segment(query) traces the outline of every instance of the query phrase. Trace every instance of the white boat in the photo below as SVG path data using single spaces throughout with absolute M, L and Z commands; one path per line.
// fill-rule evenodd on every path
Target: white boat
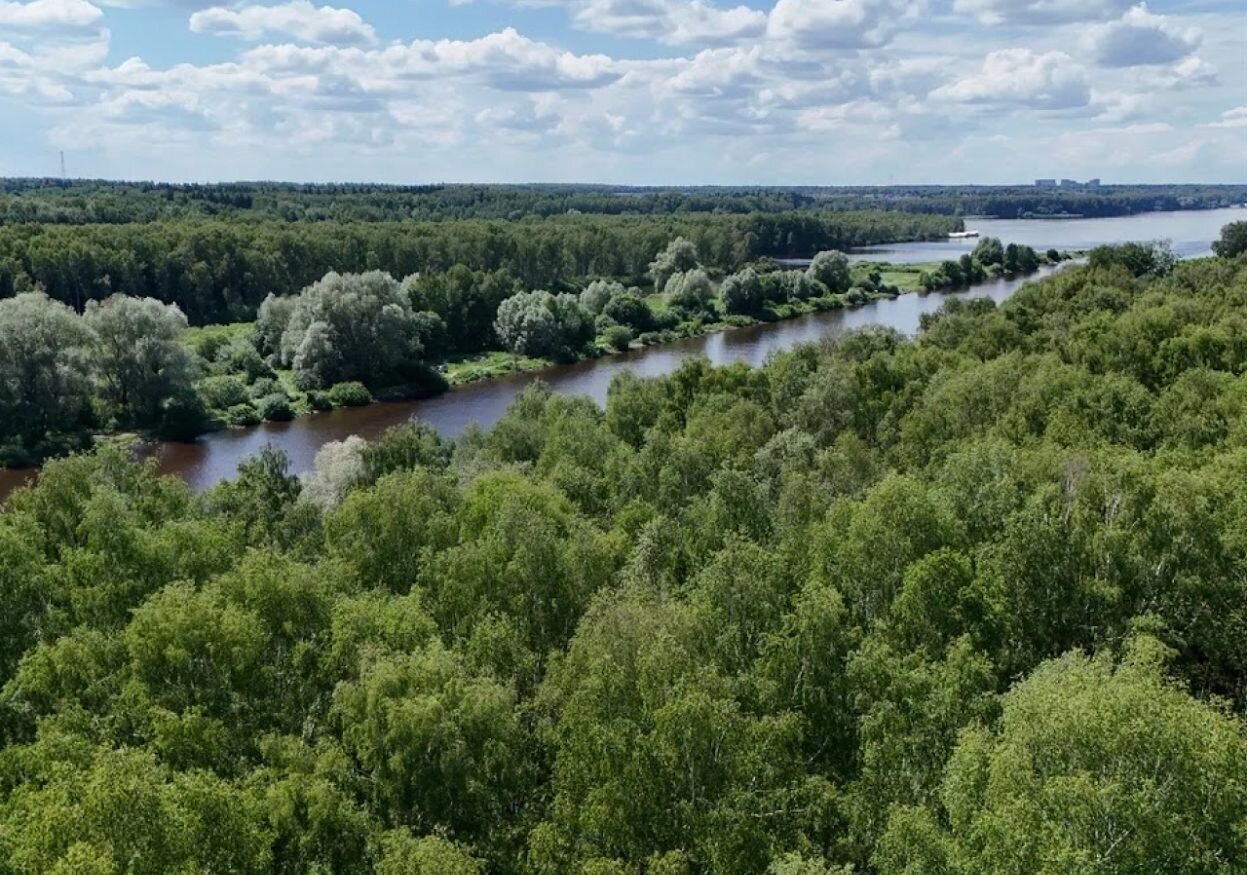
M 976 238 L 980 236 L 980 232 L 976 230 L 966 230 L 968 231 L 954 232 L 949 233 L 949 239 L 961 239 Z

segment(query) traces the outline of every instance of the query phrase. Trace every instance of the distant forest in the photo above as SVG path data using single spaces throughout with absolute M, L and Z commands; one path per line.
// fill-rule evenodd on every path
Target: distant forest
M 267 294 L 291 295 L 332 271 L 344 272 L 383 271 L 400 278 L 419 273 L 439 273 L 460 264 L 474 271 L 506 271 L 528 289 L 559 290 L 586 278 L 609 276 L 641 283 L 652 260 L 676 236 L 693 241 L 702 264 L 711 271 L 731 272 L 758 258 L 809 255 L 819 251 L 906 240 L 939 239 L 963 226 L 955 217 L 889 212 L 786 212 L 782 213 L 718 214 L 668 214 L 648 216 L 562 216 L 514 221 L 471 219 L 451 222 L 407 221 L 244 222 L 227 217 L 174 219 L 141 223 L 81 225 L 27 224 L 0 226 L 0 299 L 37 289 L 81 311 L 90 300 L 104 300 L 116 292 L 177 304 L 193 324 L 252 319 Z
M 207 185 L 48 179 L 0 179 L 0 223 L 110 224 L 213 217 L 286 221 L 369 221 L 477 219 L 518 219 L 578 213 L 609 215 L 667 215 L 685 213 L 781 213 L 793 211 L 838 211 L 883 210 L 959 216 L 988 215 L 1007 218 L 1068 214 L 1101 217 L 1164 210 L 1217 208 L 1247 201 L 1247 185 L 1117 185 L 1072 189 L 1042 189 L 1032 186 L 755 187 L 641 187 L 582 185 L 421 185 L 237 183 Z

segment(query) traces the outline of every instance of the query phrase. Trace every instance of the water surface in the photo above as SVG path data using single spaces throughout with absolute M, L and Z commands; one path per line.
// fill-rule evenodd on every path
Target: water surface
M 966 228 L 1011 243 L 1028 245 L 1041 252 L 1051 248 L 1059 250 L 1086 250 L 1097 246 L 1130 241 L 1167 240 L 1180 258 L 1191 258 L 1212 255 L 1211 243 L 1219 237 L 1221 228 L 1233 221 L 1247 220 L 1247 207 L 1234 207 L 1222 209 L 1198 211 L 1157 212 L 1110 218 L 1068 219 L 965 219 Z M 852 253 L 853 260 L 877 260 L 898 263 L 912 263 L 956 259 L 974 249 L 979 239 L 970 238 L 935 242 L 915 242 L 865 247 Z
M 308 471 L 320 446 L 353 435 L 371 439 L 392 426 L 416 416 L 452 439 L 473 422 L 489 427 L 500 418 L 516 395 L 538 378 L 559 393 L 586 395 L 603 404 L 611 380 L 625 368 L 645 377 L 671 373 L 685 358 L 701 355 L 717 365 L 739 362 L 760 366 L 774 351 L 868 325 L 883 325 L 907 334 L 916 333 L 921 315 L 938 311 L 948 295 L 908 295 L 849 310 L 828 312 L 651 347 L 623 354 L 470 385 L 431 399 L 388 403 L 303 416 L 291 422 L 213 433 L 191 443 L 158 443 L 148 448 L 163 472 L 182 476 L 194 489 L 203 489 L 234 475 L 238 464 L 270 443 L 288 453 L 296 472 Z M 966 226 L 1008 242 L 1024 243 L 1038 249 L 1081 249 L 1131 240 L 1168 239 L 1181 257 L 1209 255 L 1211 243 L 1226 223 L 1247 218 L 1247 208 L 1220 210 L 1152 213 L 1109 219 L 1044 220 L 968 220 Z M 954 258 L 973 249 L 976 240 L 885 245 L 854 256 L 906 263 Z M 958 297 L 1005 300 L 1022 284 L 1022 280 L 999 280 L 959 293 Z M 0 498 L 33 475 L 29 472 L 0 470 Z

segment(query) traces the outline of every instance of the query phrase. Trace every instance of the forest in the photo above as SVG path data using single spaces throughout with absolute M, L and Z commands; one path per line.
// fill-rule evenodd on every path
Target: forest
M 88 448 L 96 435 L 127 432 L 183 441 L 213 430 L 292 420 L 296 415 L 370 403 L 377 397 L 392 399 L 434 395 L 456 384 L 752 324 L 863 303 L 899 293 L 875 262 L 851 265 L 847 255 L 830 249 L 817 254 L 805 271 L 787 269 L 767 258 L 720 279 L 713 279 L 693 242 L 679 236 L 656 254 L 643 279 L 649 290 L 597 278 L 575 292 L 526 291 L 505 268 L 489 273 L 457 265 L 447 271 L 413 274 L 400 280 L 381 270 L 344 274 L 331 271 L 294 295 L 267 295 L 252 321 L 190 328 L 182 309 L 155 299 L 118 294 L 87 302 L 81 313 L 37 290 L 0 300 L 0 467 L 30 467 L 47 458 Z M 988 277 L 1034 272 L 1042 259 L 1034 250 L 987 237 L 961 259 L 902 279 L 927 290 L 964 286 Z M 1055 251 L 1042 257 L 1052 263 L 1062 258 Z
M 250 320 L 267 294 L 293 295 L 331 271 L 350 274 L 380 269 L 396 277 L 444 272 L 459 264 L 473 271 L 507 271 L 527 289 L 569 290 L 574 282 L 607 276 L 631 283 L 642 282 L 655 255 L 677 236 L 693 241 L 706 267 L 730 273 L 761 257 L 810 256 L 819 251 L 906 240 L 942 239 L 963 226 L 959 218 L 894 212 L 789 212 L 779 213 L 600 216 L 577 215 L 515 221 L 476 220 L 288 223 L 269 219 L 250 223 L 229 219 L 183 219 L 145 223 L 78 225 L 34 224 L 0 225 L 0 299 L 37 288 L 80 311 L 89 302 L 121 293 L 177 305 L 194 325 Z
M 988 215 L 1011 219 L 1031 215 L 1074 214 L 1103 217 L 1161 210 L 1202 209 L 1230 206 L 1247 201 L 1247 185 L 1105 185 L 1094 188 L 1040 189 L 1034 186 L 656 187 L 585 185 L 419 185 L 249 183 L 187 184 L 85 180 L 0 178 L 0 224 L 113 224 L 221 217 L 292 222 L 488 219 L 519 219 L 581 213 L 604 215 L 659 215 L 701 213 L 749 214 L 758 212 L 891 210 L 959 216 Z
M 867 329 L 784 352 L 759 369 L 690 361 L 666 378 L 617 377 L 605 408 L 534 385 L 496 425 L 448 442 L 416 421 L 368 443 L 355 438 L 326 446 L 303 477 L 272 449 L 243 464 L 236 478 L 197 495 L 117 443 L 48 464 L 36 486 L 15 492 L 0 515 L 0 873 L 359 873 L 363 875 L 703 875 L 1230 873 L 1247 871 L 1247 397 L 1246 226 L 1227 230 L 1214 258 L 1178 263 L 1149 246 L 1108 247 L 996 304 L 952 299 L 913 338 Z

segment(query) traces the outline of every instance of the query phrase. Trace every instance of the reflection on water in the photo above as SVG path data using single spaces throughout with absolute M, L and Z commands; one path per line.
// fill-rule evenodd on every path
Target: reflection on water
M 369 439 L 414 416 L 434 426 L 443 436 L 455 438 L 473 421 L 487 427 L 497 421 L 520 390 L 540 378 L 558 393 L 584 394 L 603 404 L 611 379 L 626 368 L 643 377 L 671 373 L 686 357 L 702 355 L 715 364 L 741 362 L 760 366 L 774 351 L 867 325 L 883 325 L 907 334 L 916 333 L 921 315 L 938 311 L 947 295 L 920 296 L 911 294 L 854 309 L 814 314 L 792 320 L 710 335 L 619 355 L 471 385 L 434 398 L 408 402 L 385 403 L 306 416 L 290 422 L 214 433 L 192 443 L 159 443 L 149 449 L 163 472 L 182 476 L 197 490 L 234 475 L 238 464 L 270 443 L 287 452 L 296 471 L 308 471 L 320 446 L 355 434 Z M 1068 220 L 971 220 L 967 225 L 989 235 L 1039 248 L 1079 249 L 1128 240 L 1169 239 L 1180 256 L 1193 257 L 1207 254 L 1222 225 L 1247 217 L 1247 210 L 1240 209 L 1150 214 L 1110 219 Z M 900 263 L 954 258 L 972 249 L 976 240 L 941 243 L 914 243 L 875 248 L 871 256 Z M 1002 301 L 1021 285 L 1021 280 L 999 280 L 958 295 Z M 0 471 L 0 498 L 29 478 L 32 473 Z
M 856 309 L 813 314 L 784 322 L 760 325 L 637 350 L 626 354 L 549 368 L 538 373 L 517 375 L 471 385 L 437 397 L 415 401 L 383 403 L 303 417 L 291 422 L 211 434 L 194 443 L 160 443 L 152 450 L 163 471 L 180 475 L 199 490 L 233 475 L 239 462 L 271 443 L 288 453 L 297 472 L 309 469 L 320 445 L 354 435 L 370 438 L 414 416 L 434 427 L 446 437 L 456 437 L 472 422 L 487 426 L 494 424 L 523 389 L 540 378 L 558 393 L 586 395 L 603 404 L 612 378 L 625 369 L 644 377 L 668 374 L 689 356 L 704 356 L 716 365 L 738 362 L 761 366 L 773 352 L 867 325 L 885 325 L 907 334 L 917 332 L 921 315 L 938 311 L 947 295 L 905 295 L 893 300 L 881 300 Z M 968 298 L 989 297 L 1002 302 L 1022 283 L 1016 280 L 1001 280 L 958 294 Z

